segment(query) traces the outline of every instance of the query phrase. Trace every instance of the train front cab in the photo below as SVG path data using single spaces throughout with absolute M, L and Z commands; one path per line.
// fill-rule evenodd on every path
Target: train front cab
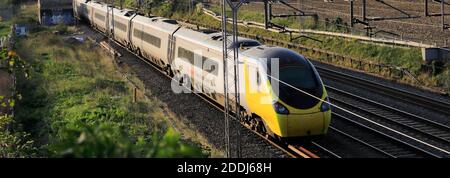
M 280 70 L 278 79 L 293 86 L 284 85 L 282 82 L 278 82 L 279 92 L 275 92 L 274 88 L 277 84 L 270 83 L 278 80 L 270 78 L 274 76 L 264 77 L 266 73 L 261 65 L 259 68 L 257 63 L 245 62 L 245 73 L 244 75 L 246 84 L 245 95 L 244 95 L 248 102 L 248 106 L 251 111 L 259 117 L 261 117 L 268 133 L 276 137 L 287 138 L 293 138 L 306 136 L 323 135 L 327 133 L 331 118 L 331 110 L 329 104 L 322 101 L 328 101 L 328 96 L 323 84 L 317 72 L 314 68 L 312 64 L 303 57 L 289 50 L 281 48 L 273 48 L 269 49 L 262 49 L 267 51 L 261 52 L 266 56 L 258 56 L 267 59 L 275 58 L 280 60 Z M 293 87 L 314 95 L 316 98 L 310 96 L 293 88 Z M 251 86 L 256 86 L 256 89 L 252 89 Z M 284 53 L 280 57 L 279 53 Z

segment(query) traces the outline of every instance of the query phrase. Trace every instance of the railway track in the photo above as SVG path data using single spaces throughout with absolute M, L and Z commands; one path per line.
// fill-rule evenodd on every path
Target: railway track
M 394 98 L 407 103 L 413 103 L 413 104 L 436 112 L 445 114 L 450 116 L 450 103 L 435 99 L 424 96 L 404 90 L 388 86 L 383 85 L 375 82 L 364 79 L 358 78 L 350 75 L 316 66 L 317 69 L 322 77 L 332 79 L 343 84 L 347 84 L 352 86 L 356 86 L 360 88 L 370 92 L 379 93 L 388 97 Z
M 350 139 L 354 141 L 371 149 L 374 150 L 379 153 L 383 155 L 387 155 L 387 157 L 394 157 L 394 156 L 382 150 L 381 149 L 374 146 L 367 142 L 355 137 L 348 133 L 346 133 L 343 131 L 332 126 L 331 125 L 329 129 L 330 131 L 328 132 L 333 132 L 337 134 L 341 135 Z
M 358 121 L 372 128 L 386 132 L 392 132 L 392 136 L 400 139 L 417 146 L 421 149 L 439 157 L 450 157 L 450 128 L 445 125 L 431 121 L 421 117 L 375 102 L 329 86 L 327 86 L 327 89 L 330 93 L 330 99 L 332 103 L 348 110 L 350 110 L 366 119 L 389 128 L 389 129 L 379 127 L 375 124 L 365 121 L 359 118 L 352 120 Z M 336 111 L 346 112 L 341 110 L 339 107 Z M 343 115 L 348 115 L 347 113 Z
M 398 158 L 417 158 L 440 157 L 432 153 L 407 142 L 397 138 L 389 134 L 369 126 L 365 123 L 361 123 L 356 121 L 352 118 L 342 115 L 334 113 L 333 118 L 333 122 L 331 131 L 335 132 L 338 134 L 343 135 L 358 142 L 385 157 Z M 342 128 L 345 128 L 346 132 L 341 131 Z
M 367 154 L 363 154 L 362 157 L 390 158 L 437 158 L 441 157 L 407 142 L 366 125 L 367 124 L 360 123 L 349 117 L 333 113 L 333 121 L 329 128 L 328 136 L 333 137 L 341 137 L 350 140 L 351 147 L 366 150 L 371 153 Z M 334 148 L 333 144 L 323 139 L 312 139 L 306 147 L 311 150 L 322 150 L 322 152 L 318 153 L 320 156 L 328 158 L 357 157 L 361 157 L 361 156 L 353 156 L 352 153 L 347 150 L 340 148 Z

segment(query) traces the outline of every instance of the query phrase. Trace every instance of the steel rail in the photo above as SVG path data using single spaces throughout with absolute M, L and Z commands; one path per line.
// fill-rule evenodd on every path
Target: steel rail
M 408 91 L 384 85 L 371 81 L 364 79 L 358 78 L 353 76 L 321 67 L 316 66 L 317 69 L 321 76 L 326 78 L 330 78 L 343 83 L 348 84 L 352 86 L 357 86 L 359 87 L 375 93 L 379 93 L 409 103 L 414 103 L 414 104 L 437 112 L 446 114 L 450 115 L 450 103 L 438 100 L 421 95 Z
M 368 147 L 373 150 L 375 150 L 375 151 L 392 158 L 397 158 L 397 157 L 389 153 L 366 142 L 351 135 L 334 127 L 331 126 L 328 128 L 338 133 L 339 134 L 351 139 L 363 145 Z
M 368 126 L 341 115 L 336 113 L 333 113 L 333 118 L 336 119 L 342 120 L 352 124 L 353 125 L 363 129 L 367 130 L 376 135 L 381 136 L 391 141 L 404 146 L 405 148 L 404 149 L 411 151 L 415 151 L 417 155 L 426 155 L 430 157 L 440 158 L 440 156 L 418 147 L 414 145 L 399 139 L 381 131 Z M 381 148 L 378 148 L 384 151 L 386 151 Z
M 332 87 L 327 86 L 327 90 L 339 93 L 339 95 L 344 95 L 358 102 L 362 102 L 370 106 L 374 106 L 374 109 L 379 109 L 385 113 L 372 111 L 342 100 L 333 98 L 331 99 L 339 103 L 352 108 L 357 111 L 360 111 L 367 114 L 384 121 L 407 129 L 411 132 L 415 132 L 414 135 L 421 134 L 429 138 L 445 144 L 450 146 L 450 129 L 448 126 L 435 122 L 429 120 L 422 117 L 399 110 L 392 107 L 375 102 L 370 100 Z M 387 115 L 385 111 L 388 111 Z

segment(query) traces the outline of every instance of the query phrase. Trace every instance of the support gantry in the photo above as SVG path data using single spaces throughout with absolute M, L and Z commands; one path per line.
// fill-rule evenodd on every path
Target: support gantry
M 262 1 L 264 4 L 264 16 L 265 22 L 264 20 L 265 25 L 265 29 L 268 29 L 272 27 L 277 27 L 281 28 L 280 26 L 272 22 L 273 17 L 274 18 L 278 18 L 299 17 L 313 17 L 317 21 L 318 17 L 317 13 L 308 13 L 296 7 L 295 7 L 288 3 L 284 0 L 259 0 L 261 1 L 256 1 L 258 2 Z M 274 14 L 273 11 L 273 4 L 280 4 L 285 7 L 295 12 L 292 14 L 285 13 L 283 14 Z
M 368 4 L 367 0 L 360 0 L 361 4 L 361 19 L 356 18 L 354 14 L 355 3 L 353 3 L 357 0 L 349 0 L 350 12 L 350 23 L 352 28 L 356 24 L 360 24 L 364 25 L 366 30 L 366 34 L 367 36 L 371 36 L 373 35 L 372 31 L 374 27 L 370 25 L 370 22 L 389 20 L 409 19 L 416 18 L 420 18 L 421 16 L 416 15 L 412 15 L 405 11 L 383 0 L 374 0 L 374 1 L 383 5 L 387 8 L 392 9 L 402 14 L 402 16 L 382 17 L 368 17 L 367 2 Z

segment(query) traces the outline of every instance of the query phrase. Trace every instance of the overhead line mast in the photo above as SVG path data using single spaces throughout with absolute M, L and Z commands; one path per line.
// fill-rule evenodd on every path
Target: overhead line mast
M 239 66 L 238 45 L 237 12 L 239 8 L 243 3 L 248 1 L 242 0 L 238 2 L 233 2 L 230 0 L 222 0 L 222 31 L 223 53 L 224 75 L 224 91 L 225 129 L 225 139 L 226 157 L 230 158 L 233 157 L 241 157 L 240 146 L 240 135 L 239 128 L 236 128 L 237 133 L 236 148 L 236 152 L 234 156 L 232 150 L 233 149 L 231 141 L 231 121 L 233 114 L 238 122 L 240 119 L 240 111 L 241 107 L 240 103 L 239 82 Z M 227 13 L 228 6 L 232 12 L 232 18 L 231 41 L 230 40 L 227 27 L 228 16 Z M 232 62 L 232 69 L 229 69 L 230 65 L 229 62 Z
M 236 127 L 236 145 L 233 146 L 231 138 L 232 137 L 231 128 L 231 120 L 234 116 L 235 120 L 239 122 L 241 119 L 241 112 L 239 79 L 239 61 L 238 28 L 238 12 L 241 6 L 245 3 L 245 4 L 253 2 L 261 2 L 265 3 L 265 13 L 266 29 L 271 25 L 270 20 L 273 16 L 271 13 L 271 7 L 270 3 L 274 1 L 270 0 L 222 0 L 222 32 L 224 76 L 224 98 L 225 130 L 224 128 L 225 141 L 226 157 L 230 158 L 233 157 L 241 157 L 240 129 Z M 230 9 L 232 13 L 232 17 L 231 22 L 232 26 L 230 35 L 227 27 L 228 19 L 228 9 Z M 277 0 L 285 5 L 290 6 L 290 5 L 281 0 Z M 302 12 L 299 16 L 304 16 L 308 14 Z M 232 148 L 236 148 L 235 152 Z
M 261 2 L 265 3 L 266 29 L 271 25 L 270 20 L 273 16 L 271 13 L 271 7 L 270 3 L 274 1 L 270 0 L 222 0 L 222 38 L 223 46 L 224 84 L 224 102 L 225 126 L 224 130 L 225 140 L 226 157 L 230 158 L 233 157 L 241 157 L 240 129 L 236 127 L 236 145 L 232 144 L 231 122 L 233 117 L 238 123 L 241 119 L 241 112 L 239 78 L 239 61 L 238 28 L 238 12 L 241 6 L 245 3 L 245 4 L 253 2 Z M 228 19 L 228 9 L 231 9 L 232 17 L 231 22 L 232 26 L 230 35 L 227 27 Z M 290 5 L 281 0 L 277 0 L 285 5 L 290 6 Z M 300 15 L 306 15 L 308 14 L 302 13 Z M 235 152 L 232 148 L 236 148 Z
M 236 150 L 233 155 L 233 146 L 231 138 L 232 135 L 231 130 L 231 120 L 233 116 L 238 123 L 241 118 L 240 114 L 241 112 L 239 80 L 239 46 L 237 45 L 238 41 L 238 27 L 237 16 L 239 8 L 245 3 L 256 2 L 268 2 L 268 0 L 222 0 L 222 30 L 223 54 L 224 76 L 224 101 L 225 127 L 224 131 L 225 139 L 226 157 L 230 158 L 233 157 L 241 157 L 240 129 L 236 127 L 236 144 L 235 146 Z M 232 15 L 231 25 L 232 24 L 231 34 L 230 36 L 227 28 L 228 16 L 227 8 L 231 9 Z

